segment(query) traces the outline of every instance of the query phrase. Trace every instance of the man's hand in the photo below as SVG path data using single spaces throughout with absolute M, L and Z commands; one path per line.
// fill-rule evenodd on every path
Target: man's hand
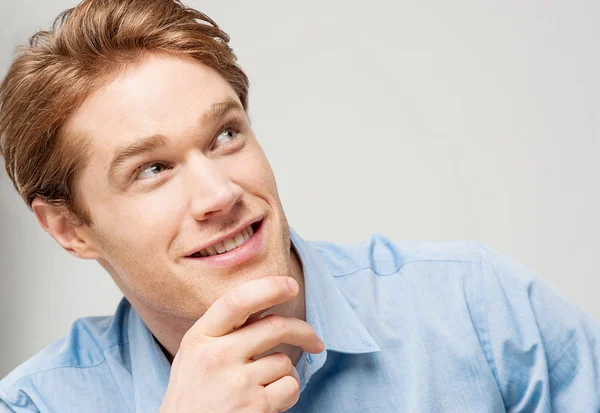
M 281 343 L 297 346 L 310 353 L 321 353 L 325 346 L 309 324 L 296 318 L 269 315 L 240 329 L 250 315 L 290 300 L 298 294 L 298 284 L 292 277 L 278 276 L 253 280 L 233 288 L 217 300 L 184 336 L 173 363 L 167 391 L 159 413 L 202 413 L 206 412 L 233 413 L 274 413 L 287 410 L 297 402 L 299 397 L 299 376 L 289 357 L 283 353 L 274 353 L 256 360 L 254 358 Z

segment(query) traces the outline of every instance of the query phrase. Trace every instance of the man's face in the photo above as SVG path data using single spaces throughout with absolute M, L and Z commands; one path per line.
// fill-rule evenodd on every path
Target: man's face
M 94 246 L 100 263 L 107 269 L 128 298 L 134 298 L 148 308 L 174 316 L 195 320 L 220 296 L 233 285 L 259 277 L 288 274 L 290 246 L 288 225 L 282 209 L 271 167 L 252 132 L 247 118 L 233 89 L 217 72 L 203 65 L 172 57 L 149 56 L 143 63 L 129 69 L 87 99 L 66 124 L 67 130 L 82 133 L 91 141 L 92 149 L 88 165 L 81 173 L 77 188 L 89 210 L 94 225 L 78 229 Z M 240 227 L 261 219 L 259 231 L 240 247 L 221 256 L 197 258 L 188 256 Z

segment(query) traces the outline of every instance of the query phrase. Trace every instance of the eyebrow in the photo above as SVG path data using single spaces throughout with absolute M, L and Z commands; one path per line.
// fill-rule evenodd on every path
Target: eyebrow
M 244 108 L 242 106 L 238 101 L 233 98 L 229 96 L 224 101 L 213 104 L 201 117 L 201 123 L 213 123 L 218 120 L 226 114 L 231 111 L 235 111 L 244 112 Z
M 129 158 L 153 151 L 168 144 L 168 140 L 166 136 L 159 134 L 155 134 L 140 139 L 135 142 L 118 147 L 115 151 L 108 170 L 108 179 L 112 180 L 120 166 Z M 229 112 L 234 111 L 244 112 L 244 109 L 238 101 L 231 97 L 227 97 L 224 101 L 215 103 L 200 117 L 200 124 L 211 124 L 215 123 Z
M 131 144 L 129 144 L 120 147 L 115 150 L 115 154 L 111 162 L 108 172 L 109 181 L 113 179 L 117 171 L 126 160 L 132 157 L 155 150 L 158 148 L 166 145 L 167 141 L 166 137 L 163 135 L 157 134 L 155 135 L 147 136 Z

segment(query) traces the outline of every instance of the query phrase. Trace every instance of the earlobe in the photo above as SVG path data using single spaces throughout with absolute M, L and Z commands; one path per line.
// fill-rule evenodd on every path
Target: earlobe
M 93 246 L 93 241 L 87 232 L 81 224 L 76 223 L 65 207 L 59 206 L 51 205 L 40 199 L 36 198 L 32 203 L 32 209 L 41 227 L 48 233 L 69 253 L 77 257 L 87 259 L 97 259 L 101 257 Z

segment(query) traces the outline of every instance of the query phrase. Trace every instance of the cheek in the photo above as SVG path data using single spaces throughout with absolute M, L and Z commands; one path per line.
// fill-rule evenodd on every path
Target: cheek
M 261 147 L 255 141 L 248 144 L 247 150 L 236 159 L 231 159 L 228 166 L 232 179 L 245 189 L 258 193 L 272 193 L 275 189 L 275 179 L 270 165 Z
M 145 194 L 132 197 L 118 197 L 111 202 L 113 208 L 107 208 L 102 221 L 102 227 L 108 230 L 113 241 L 113 247 L 128 249 L 130 254 L 139 255 L 141 250 L 144 256 L 150 257 L 152 252 L 164 252 L 169 242 L 176 234 L 178 222 L 181 212 L 182 202 L 174 202 L 178 196 L 174 187 L 169 185 L 165 185 Z
M 127 209 L 127 219 L 137 228 L 139 232 L 147 237 L 145 244 L 158 244 L 163 245 L 175 236 L 183 212 L 184 204 L 181 192 L 177 185 L 171 185 L 167 184 L 132 200 Z

